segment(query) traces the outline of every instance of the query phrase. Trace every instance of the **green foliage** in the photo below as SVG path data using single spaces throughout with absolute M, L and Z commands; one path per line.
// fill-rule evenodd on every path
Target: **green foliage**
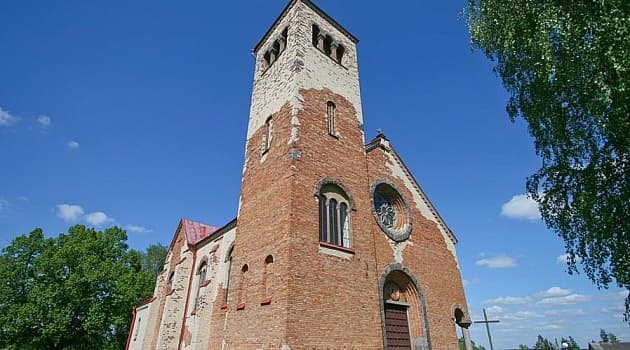
M 148 247 L 145 252 L 140 252 L 141 258 L 141 263 L 143 270 L 151 272 L 153 275 L 157 276 L 163 269 L 168 249 L 169 248 L 159 243 L 158 244 L 154 244 Z
M 0 296 L 0 348 L 31 349 L 120 349 L 124 347 L 130 319 L 132 307 L 152 293 L 155 279 L 151 273 L 141 270 L 140 253 L 128 249 L 126 232 L 116 227 L 100 232 L 77 225 L 70 228 L 67 233 L 54 238 L 45 238 L 41 229 L 36 229 L 29 234 L 17 237 L 0 254 Z
M 458 342 L 459 346 L 459 350 L 466 350 L 465 347 L 465 343 L 463 337 L 460 337 Z M 485 347 L 478 345 L 475 344 L 475 342 L 471 340 L 471 343 L 473 347 L 473 350 L 486 350 Z
M 564 338 L 563 337 L 560 344 L 565 343 L 569 346 L 568 347 L 567 349 L 572 350 L 580 350 L 580 348 L 577 344 L 575 340 L 570 336 L 569 335 L 568 339 Z
M 551 341 L 545 338 L 544 338 L 540 335 L 538 335 L 536 344 L 535 344 L 533 349 L 536 350 L 557 350 L 556 348 Z
M 601 342 L 604 342 L 609 343 L 607 342 L 614 343 L 618 343 L 619 341 L 615 334 L 606 332 L 606 330 L 604 329 L 600 329 L 600 336 Z
M 542 216 L 547 225 L 563 238 L 569 258 L 568 273 L 576 273 L 579 259 L 587 275 L 600 289 L 613 284 L 630 290 L 630 265 L 627 258 L 630 253 L 630 153 L 630 11 L 627 0 L 594 0 L 572 1 L 532 0 L 468 0 L 467 19 L 474 47 L 481 50 L 496 63 L 495 71 L 501 78 L 510 96 L 507 111 L 512 120 L 522 118 L 527 121 L 537 154 L 542 158 L 542 167 L 527 179 L 527 188 L 532 197 L 539 202 Z M 626 300 L 626 320 L 630 322 L 630 296 Z
M 600 338 L 602 342 L 609 342 L 609 338 L 608 335 L 604 329 L 600 329 Z
M 521 344 L 519 346 L 519 350 L 529 350 L 529 347 L 525 345 Z

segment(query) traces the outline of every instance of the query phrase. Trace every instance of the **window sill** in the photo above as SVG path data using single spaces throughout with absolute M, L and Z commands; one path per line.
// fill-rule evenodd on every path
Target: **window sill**
M 228 304 L 226 303 L 225 303 L 221 305 L 220 309 L 222 310 L 226 310 L 228 308 Z
M 241 303 L 237 305 L 236 310 L 241 310 L 245 309 L 246 304 L 245 303 Z
M 355 253 L 353 249 L 333 244 L 327 242 L 319 241 L 319 252 L 322 253 L 335 256 L 342 258 L 349 259 L 353 257 Z
M 203 287 L 205 287 L 210 284 L 210 280 L 206 280 L 200 283 L 200 288 Z
M 267 305 L 271 304 L 272 298 L 270 297 L 268 297 L 264 299 L 260 302 L 261 307 L 263 305 Z
M 338 133 L 330 133 L 329 131 L 328 135 L 333 138 L 339 140 L 339 136 Z

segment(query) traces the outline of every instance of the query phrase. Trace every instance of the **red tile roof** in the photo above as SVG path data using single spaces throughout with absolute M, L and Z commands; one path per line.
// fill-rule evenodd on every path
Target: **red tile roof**
M 190 220 L 186 219 L 182 219 L 182 224 L 186 237 L 187 242 L 191 245 L 195 245 L 204 239 L 216 232 L 219 228 L 211 226 Z

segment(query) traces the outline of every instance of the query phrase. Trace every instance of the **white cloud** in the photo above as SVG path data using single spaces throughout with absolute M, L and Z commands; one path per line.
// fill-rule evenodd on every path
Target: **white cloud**
M 45 129 L 49 127 L 51 123 L 51 118 L 47 116 L 43 115 L 37 118 L 37 122 L 41 128 Z
M 0 107 L 0 127 L 8 127 L 18 122 L 20 119 L 19 117 L 11 115 L 8 111 L 4 110 Z
M 113 221 L 113 219 L 107 216 L 104 212 L 98 211 L 97 212 L 93 212 L 85 215 L 84 220 L 89 224 L 96 226 L 100 226 L 106 223 L 107 222 Z
M 526 194 L 521 194 L 519 195 L 513 196 L 510 200 L 502 205 L 501 215 L 514 219 L 520 219 L 537 220 L 541 217 L 537 202 L 536 202 L 530 197 Z
M 488 304 L 501 304 L 512 305 L 525 304 L 531 302 L 531 298 L 529 297 L 517 297 L 508 296 L 504 297 L 501 297 L 484 301 L 483 303 Z
M 69 141 L 68 143 L 67 141 L 67 146 L 71 149 L 75 149 L 79 148 L 80 144 L 78 142 L 74 141 Z
M 516 267 L 517 265 L 516 259 L 513 258 L 506 255 L 499 255 L 497 256 L 480 259 L 475 262 L 475 265 L 480 266 L 485 266 L 491 268 L 507 268 Z
M 540 318 L 544 316 L 540 314 L 535 312 L 529 311 L 519 311 L 514 313 L 502 316 L 502 320 L 511 321 L 519 321 L 531 319 L 536 318 Z
M 131 232 L 142 233 L 148 233 L 153 231 L 151 230 L 141 226 L 136 225 L 132 225 L 130 224 L 125 227 L 127 231 Z
M 565 296 L 557 297 L 550 297 L 544 298 L 536 304 L 549 306 L 560 305 L 568 305 L 586 302 L 590 301 L 591 298 L 588 296 L 574 293 Z
M 569 295 L 573 292 L 570 290 L 565 289 L 558 287 L 552 287 L 544 291 L 540 292 L 535 294 L 535 296 L 539 298 L 543 298 L 560 297 Z
M 549 330 L 556 330 L 564 328 L 560 325 L 554 324 L 549 324 L 544 326 L 543 325 L 542 329 Z
M 487 313 L 488 312 L 494 314 L 501 313 L 505 311 L 505 310 L 503 307 L 496 305 L 493 306 L 488 308 L 486 308 Z
M 566 254 L 559 255 L 556 259 L 556 263 L 561 264 L 566 264 L 569 262 L 570 256 L 568 253 L 564 253 Z M 582 260 L 583 259 L 579 256 L 574 256 L 575 263 L 576 262 L 581 262 Z
M 57 216 L 66 221 L 76 221 L 82 214 L 83 216 L 84 211 L 82 207 L 78 205 L 63 204 L 59 204 L 57 207 Z

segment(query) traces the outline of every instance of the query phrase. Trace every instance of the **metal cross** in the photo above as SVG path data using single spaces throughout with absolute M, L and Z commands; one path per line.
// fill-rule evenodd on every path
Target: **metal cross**
M 474 323 L 485 323 L 489 341 L 490 346 L 490 350 L 494 350 L 492 342 L 490 330 L 489 325 L 489 323 L 498 323 L 501 321 L 497 320 L 488 320 L 485 308 L 483 309 L 484 319 L 485 320 L 474 321 Z

